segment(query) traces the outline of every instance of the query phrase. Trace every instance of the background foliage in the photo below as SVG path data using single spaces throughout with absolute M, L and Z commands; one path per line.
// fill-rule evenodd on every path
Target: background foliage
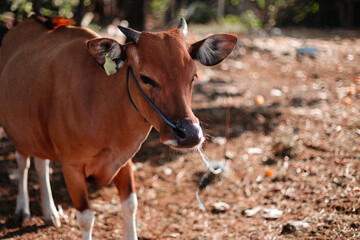
M 118 0 L 5 0 L 0 2 L 0 21 L 4 22 L 9 21 L 15 22 L 22 19 L 27 16 L 31 11 L 46 16 L 53 16 L 60 15 L 69 18 L 74 18 L 79 26 L 86 13 L 93 13 L 90 23 L 102 26 L 109 24 L 116 18 L 129 20 L 130 26 L 139 29 L 144 29 L 146 19 L 149 17 L 160 23 L 165 24 L 178 17 L 185 17 L 188 22 L 201 23 L 217 22 L 223 25 L 236 25 L 245 30 L 252 30 L 260 28 L 270 29 L 276 26 L 303 25 L 310 27 L 344 27 L 351 28 L 360 26 L 360 19 L 355 17 L 360 9 L 360 0 L 346 0 L 348 1 L 336 0 L 331 1 L 323 0 L 212 0 L 208 1 L 202 0 L 134 0 L 130 1 Z

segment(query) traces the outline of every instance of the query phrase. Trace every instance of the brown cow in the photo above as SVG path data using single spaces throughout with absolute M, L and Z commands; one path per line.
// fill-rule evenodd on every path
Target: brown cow
M 90 239 L 94 220 L 94 214 L 89 203 L 86 180 L 98 186 L 104 186 L 114 181 L 120 196 L 124 213 L 124 239 L 137 239 L 135 217 L 137 205 L 131 159 L 139 149 L 153 126 L 159 133 L 161 142 L 175 149 L 188 149 L 200 147 L 204 139 L 198 120 L 194 115 L 190 107 L 193 83 L 196 72 L 195 60 L 207 66 L 215 65 L 223 60 L 232 50 L 236 44 L 236 37 L 224 34 L 214 35 L 193 44 L 186 43 L 187 28 L 185 20 L 182 19 L 177 29 L 157 33 L 139 32 L 128 28 L 118 27 L 133 42 L 123 45 L 109 38 L 101 38 L 98 34 L 86 29 L 68 26 L 59 27 L 35 15 L 9 31 L 5 36 L 2 43 L 0 59 L 0 122 L 6 133 L 17 149 L 16 156 L 20 171 L 19 193 L 17 199 L 16 214 L 25 219 L 30 216 L 27 188 L 27 173 L 30 163 L 27 156 L 34 156 L 36 166 L 41 182 L 42 209 L 45 219 L 60 227 L 59 217 L 52 198 L 48 173 L 48 159 L 61 163 L 66 184 L 75 208 L 78 221 L 83 239 Z M 141 93 L 140 88 L 150 100 L 156 109 L 148 103 Z M 127 72 L 130 68 L 134 75 L 127 78 Z M 165 118 L 160 117 L 156 110 L 160 112 Z M 135 85 L 138 79 L 139 88 Z

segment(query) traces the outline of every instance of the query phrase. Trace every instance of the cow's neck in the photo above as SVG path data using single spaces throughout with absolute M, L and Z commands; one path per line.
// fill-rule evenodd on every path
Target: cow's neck
M 129 97 L 128 99 L 125 77 L 125 70 L 122 70 L 121 73 L 124 77 L 121 77 L 121 81 L 119 99 L 119 110 L 116 114 L 121 118 L 116 117 L 121 121 L 111 121 L 116 123 L 116 127 L 119 131 L 114 131 L 114 136 L 115 144 L 119 145 L 120 151 L 124 152 L 124 149 L 130 149 L 126 152 L 132 152 L 131 156 L 138 151 L 142 143 L 146 138 L 151 128 L 151 124 L 146 121 L 139 111 L 134 108 L 131 104 Z M 116 143 L 117 140 L 120 143 Z
M 118 74 L 125 74 L 121 79 L 106 79 L 109 81 L 122 81 L 119 84 L 117 93 L 107 97 L 109 102 L 117 105 L 104 112 L 103 116 L 98 117 L 99 124 L 105 126 L 106 132 L 102 134 L 102 130 L 98 130 L 98 134 L 101 135 L 99 142 L 103 146 L 97 149 L 97 153 L 93 155 L 93 160 L 85 168 L 85 173 L 89 178 L 94 178 L 93 182 L 98 186 L 106 185 L 111 178 L 115 175 L 118 169 L 134 156 L 136 152 L 140 149 L 141 145 L 146 139 L 151 129 L 151 126 L 148 122 L 144 121 L 144 117 L 132 106 L 127 95 L 125 76 L 126 72 L 122 71 Z M 107 92 L 104 88 L 101 92 Z M 101 112 L 101 109 L 96 110 Z

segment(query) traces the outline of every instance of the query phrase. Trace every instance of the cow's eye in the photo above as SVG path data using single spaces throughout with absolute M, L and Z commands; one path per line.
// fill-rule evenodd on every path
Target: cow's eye
M 190 86 L 192 86 L 195 80 L 195 78 L 198 78 L 198 76 L 199 75 L 195 74 L 192 79 L 190 83 Z
M 147 85 L 151 85 L 153 87 L 160 88 L 160 86 L 154 81 L 148 77 L 144 75 L 142 75 L 140 76 L 143 83 Z

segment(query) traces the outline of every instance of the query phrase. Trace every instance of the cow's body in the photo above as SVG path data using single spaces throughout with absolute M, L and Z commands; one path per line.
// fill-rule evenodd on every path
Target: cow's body
M 122 203 L 124 214 L 124 239 L 136 239 L 135 216 L 137 205 L 131 159 L 138 150 L 153 126 L 159 132 L 161 142 L 177 149 L 200 147 L 204 140 L 198 120 L 190 109 L 191 95 L 196 68 L 194 60 L 210 66 L 218 63 L 228 55 L 235 46 L 236 38 L 229 35 L 214 35 L 192 45 L 187 44 L 185 40 L 187 32 L 186 22 L 182 20 L 178 28 L 167 32 L 152 33 L 146 32 L 140 33 L 128 28 L 120 28 L 133 42 L 122 46 L 112 39 L 100 38 L 97 34 L 85 29 L 67 26 L 49 29 L 45 25 L 45 20 L 36 16 L 26 20 L 7 33 L 2 43 L 0 59 L 0 123 L 17 150 L 17 159 L 20 171 L 19 192 L 17 200 L 16 213 L 24 217 L 30 216 L 27 191 L 27 173 L 30 161 L 25 156 L 36 156 L 35 165 L 41 181 L 42 208 L 46 219 L 59 227 L 59 217 L 52 199 L 48 176 L 48 162 L 40 159 L 48 159 L 61 163 L 66 184 L 74 205 L 81 232 L 84 239 L 90 239 L 94 218 L 88 199 L 86 180 L 98 186 L 106 186 L 112 179 L 118 190 Z M 126 70 L 132 68 L 141 88 L 159 110 L 172 124 L 166 124 L 143 97 L 132 80 L 127 89 Z M 107 66 L 113 66 L 112 75 L 107 76 L 102 66 L 107 70 Z
M 0 70 L 1 74 L 0 91 L 0 121 L 18 151 L 23 154 L 60 162 L 65 164 L 69 163 L 77 168 L 84 168 L 86 178 L 96 178 L 95 184 L 102 186 L 108 184 L 120 167 L 126 163 L 138 149 L 146 137 L 151 127 L 130 105 L 126 94 L 125 79 L 115 79 L 114 74 L 104 81 L 104 72 L 91 57 L 86 46 L 86 41 L 100 36 L 92 32 L 79 28 L 67 28 L 63 27 L 51 32 L 34 18 L 30 18 L 8 33 L 2 44 L 7 47 L 1 49 L 1 63 Z M 56 154 L 61 153 L 62 157 Z

